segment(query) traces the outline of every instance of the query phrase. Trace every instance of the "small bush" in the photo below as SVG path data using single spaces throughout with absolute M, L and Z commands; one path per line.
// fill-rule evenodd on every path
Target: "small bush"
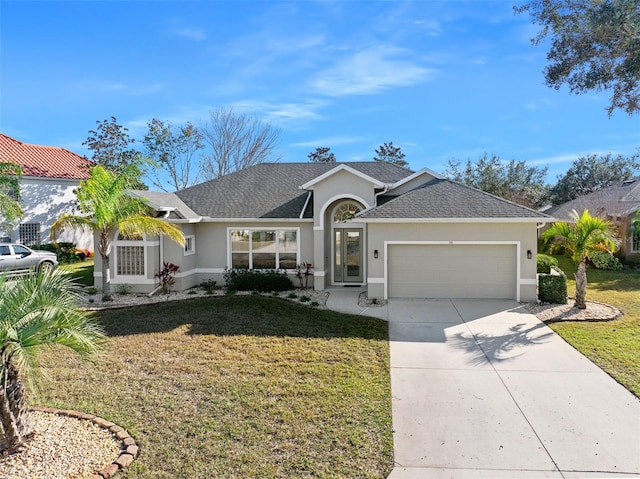
M 589 259 L 593 265 L 596 269 L 609 270 L 622 270 L 623 268 L 622 264 L 619 259 L 611 254 L 604 251 L 596 251 L 590 255 Z
M 116 285 L 116 292 L 121 295 L 126 295 L 130 294 L 132 289 L 132 285 L 124 283 Z
M 171 288 L 175 283 L 175 274 L 179 271 L 179 266 L 174 264 L 170 262 L 163 262 L 163 268 L 154 276 L 160 279 L 160 285 L 164 294 L 168 294 Z
M 292 292 L 293 293 L 289 293 L 287 297 L 290 299 L 296 299 L 297 297 L 297 295 L 296 294 Z
M 35 250 L 43 250 L 52 252 L 56 254 L 58 262 L 62 264 L 72 263 L 82 261 L 88 256 L 85 250 L 79 250 L 76 248 L 76 244 L 69 242 L 61 242 L 57 243 L 52 243 L 36 245 L 30 247 Z
M 318 305 L 320 304 L 316 301 L 314 301 L 309 304 L 314 307 L 320 306 Z
M 558 260 L 551 256 L 544 254 L 537 254 L 537 273 L 550 274 L 551 268 L 553 266 L 558 266 Z
M 284 291 L 293 289 L 293 284 L 286 273 L 276 270 L 258 270 L 236 269 L 231 269 L 223 273 L 227 289 L 233 289 L 237 291 L 256 291 L 261 292 Z
M 85 293 L 89 295 L 92 295 L 97 293 L 98 291 L 99 290 L 95 287 L 88 287 L 85 289 Z
M 310 298 L 308 296 L 304 295 L 300 297 L 299 301 L 302 302 L 309 302 L 310 300 Z
M 556 304 L 567 304 L 567 282 L 565 274 L 558 268 L 552 265 L 550 274 L 538 274 L 538 299 L 542 302 Z
M 200 283 L 200 287 L 208 294 L 213 294 L 216 288 L 217 282 L 211 278 Z

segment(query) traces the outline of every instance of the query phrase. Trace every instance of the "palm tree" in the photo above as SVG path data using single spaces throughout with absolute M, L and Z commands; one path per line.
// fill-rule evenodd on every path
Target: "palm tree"
M 82 182 L 76 192 L 82 215 L 65 214 L 55 221 L 51 228 L 51 235 L 54 240 L 59 232 L 65 227 L 91 229 L 98 237 L 97 250 L 102 260 L 102 283 L 103 301 L 111 301 L 110 282 L 110 254 L 114 237 L 118 232 L 125 237 L 134 238 L 145 234 L 153 236 L 167 235 L 171 240 L 183 245 L 185 241 L 183 233 L 178 227 L 163 220 L 150 216 L 150 208 L 143 199 L 131 196 L 128 192 L 138 181 L 139 166 L 132 163 L 116 174 L 98 165 L 90 169 L 90 178 Z
M 9 280 L 5 275 L 0 275 L 0 418 L 2 429 L 0 433 L 0 451 L 14 450 L 29 439 L 31 433 L 25 403 L 25 390 L 22 377 L 31 382 L 38 365 L 38 354 L 45 345 L 58 344 L 69 348 L 85 358 L 93 357 L 100 349 L 105 337 L 100 327 L 88 313 L 77 306 L 77 286 L 65 275 L 53 270 Z
M 550 245 L 550 249 L 563 248 L 571 253 L 572 260 L 577 264 L 577 270 L 574 276 L 576 280 L 575 307 L 586 310 L 586 290 L 587 286 L 586 261 L 593 252 L 598 251 L 614 252 L 616 248 L 615 238 L 609 222 L 603 219 L 589 215 L 588 210 L 584 210 L 581 216 L 574 210 L 572 216 L 576 219 L 574 223 L 556 222 L 541 235 L 543 239 L 554 242 Z

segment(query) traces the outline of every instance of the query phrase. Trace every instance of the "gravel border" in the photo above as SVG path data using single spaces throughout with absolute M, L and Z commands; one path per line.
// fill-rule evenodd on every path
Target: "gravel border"
M 100 417 L 72 410 L 65 410 L 43 407 L 32 407 L 30 411 L 51 415 L 45 431 L 38 434 L 21 451 L 0 459 L 0 479 L 38 478 L 57 479 L 65 479 L 69 477 L 80 479 L 109 479 L 131 464 L 139 452 L 139 448 L 134 440 L 125 429 Z M 61 419 L 76 419 L 66 423 L 64 428 L 73 430 L 73 437 L 53 437 L 60 429 Z M 105 465 L 96 465 L 96 457 L 107 457 L 119 448 L 119 453 L 113 461 Z M 83 471 L 91 467 L 94 472 L 67 475 L 69 470 Z M 89 424 L 107 432 L 106 436 L 97 434 Z M 108 441 L 109 435 L 119 446 L 114 447 L 112 441 Z M 3 463 L 10 465 L 8 470 L 2 470 Z M 86 448 L 92 448 L 92 454 L 86 454 Z M 95 467 L 103 467 L 96 474 Z M 66 445 L 69 453 L 64 454 Z M 95 451 L 96 446 L 102 449 Z M 98 440 L 99 435 L 103 440 Z
M 578 309 L 573 306 L 573 299 L 570 303 L 566 304 L 532 303 L 525 303 L 525 306 L 528 311 L 536 315 L 537 318 L 547 323 L 572 321 L 597 322 L 612 321 L 620 318 L 624 315 L 620 310 L 608 304 L 594 301 L 586 301 L 587 309 Z

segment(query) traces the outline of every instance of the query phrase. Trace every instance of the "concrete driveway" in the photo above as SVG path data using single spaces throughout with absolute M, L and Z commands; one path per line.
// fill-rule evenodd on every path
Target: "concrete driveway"
M 395 467 L 388 479 L 449 478 L 476 479 L 640 477 L 640 401 L 516 302 L 510 301 L 444 300 L 393 300 L 385 307 L 354 310 L 345 293 L 340 293 L 327 305 L 344 311 L 387 319 L 390 323 L 390 348 Z

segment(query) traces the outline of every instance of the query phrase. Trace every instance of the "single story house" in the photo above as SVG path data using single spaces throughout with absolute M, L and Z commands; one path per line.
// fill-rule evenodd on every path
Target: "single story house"
M 640 255 L 640 231 L 636 231 L 633 227 L 633 222 L 640 207 L 640 177 L 635 177 L 615 184 L 607 188 L 602 189 L 548 209 L 544 212 L 563 221 L 573 221 L 570 214 L 575 210 L 580 216 L 586 208 L 591 215 L 600 217 L 611 222 L 616 228 L 619 241 L 618 246 L 619 252 L 622 257 L 627 258 Z
M 0 163 L 10 162 L 21 166 L 23 175 L 20 182 L 21 203 L 24 213 L 18 224 L 0 224 L 0 238 L 5 241 L 17 242 L 30 246 L 50 242 L 50 227 L 57 218 L 64 213 L 77 213 L 77 201 L 74 191 L 81 181 L 89 178 L 89 170 L 93 163 L 89 160 L 66 149 L 58 147 L 36 145 L 25 143 L 0 133 Z M 78 247 L 93 251 L 93 235 L 88 232 L 69 230 L 61 233 L 58 241 L 75 243 Z
M 261 164 L 173 193 L 138 191 L 133 193 L 146 199 L 157 215 L 181 227 L 188 241 L 184 249 L 165 238 L 115 239 L 111 256 L 111 284 L 127 284 L 135 291 L 151 292 L 159 284 L 156 275 L 163 261 L 179 265 L 174 290 L 185 290 L 210 278 L 222 283 L 226 268 L 285 269 L 295 283 L 295 264 L 313 263 L 313 286 L 317 290 L 341 286 L 367 286 L 369 298 L 500 298 L 527 301 L 536 299 L 536 249 L 537 227 L 554 219 L 544 214 L 444 178 L 427 169 L 414 172 L 387 162 L 351 162 L 346 163 L 269 163 Z M 96 257 L 95 276 L 101 277 L 100 257 Z

